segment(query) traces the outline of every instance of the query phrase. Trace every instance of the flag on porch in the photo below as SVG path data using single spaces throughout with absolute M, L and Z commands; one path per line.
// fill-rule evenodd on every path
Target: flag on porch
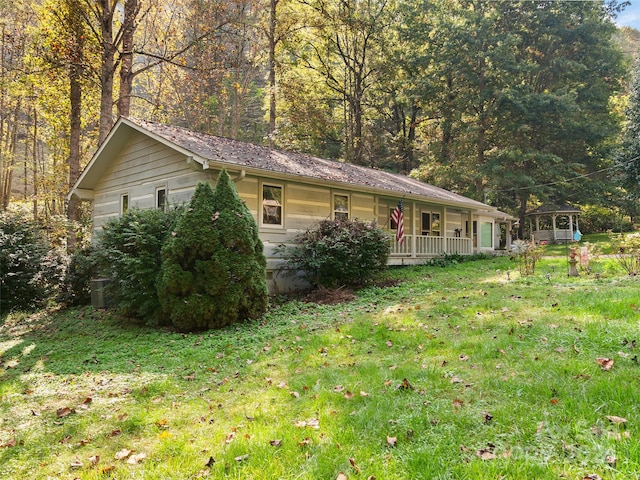
M 403 207 L 403 203 L 402 198 L 398 203 L 397 207 L 393 211 L 391 215 L 391 220 L 395 223 L 396 229 L 396 239 L 399 244 L 402 244 L 404 241 L 404 230 Z

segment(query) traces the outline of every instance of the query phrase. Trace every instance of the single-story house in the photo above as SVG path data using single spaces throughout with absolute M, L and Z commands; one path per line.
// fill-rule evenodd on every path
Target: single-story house
M 92 203 L 94 234 L 109 220 L 132 208 L 164 208 L 168 205 L 187 203 L 201 180 L 216 183 L 218 173 L 225 167 L 236 184 L 239 193 L 257 222 L 268 262 L 268 286 L 273 293 L 294 289 L 290 275 L 286 275 L 274 247 L 291 241 L 298 234 L 322 219 L 344 217 L 373 221 L 393 234 L 397 226 L 389 216 L 402 199 L 405 237 L 401 244 L 390 234 L 391 249 L 390 264 L 417 264 L 444 253 L 467 255 L 479 252 L 492 252 L 510 243 L 511 222 L 516 219 L 491 206 L 406 176 L 301 154 L 282 151 L 188 130 L 184 128 L 122 117 L 118 120 L 68 194 Z

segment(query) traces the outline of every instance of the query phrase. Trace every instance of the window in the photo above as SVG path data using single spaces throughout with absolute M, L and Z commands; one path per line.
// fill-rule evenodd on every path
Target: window
M 123 215 L 127 213 L 129 209 L 129 195 L 124 193 L 121 197 L 121 214 Z
M 265 185 L 262 188 L 262 199 L 263 212 L 262 223 L 265 225 L 270 225 L 283 226 L 283 221 L 282 209 L 283 201 L 283 189 L 281 186 Z
M 336 194 L 333 198 L 334 202 L 334 208 L 333 206 L 334 215 L 334 219 L 349 219 L 349 197 L 346 195 L 340 195 Z
M 157 189 L 156 187 L 156 207 L 157 209 L 165 211 L 167 207 L 167 193 L 166 188 L 162 187 L 158 187 Z
M 432 216 L 431 231 L 432 235 L 436 236 L 440 236 L 441 234 L 441 228 L 440 213 L 432 213 L 431 218 Z
M 441 224 L 439 212 L 424 212 L 424 210 L 421 214 L 421 235 L 426 235 L 441 236 L 441 229 L 440 224 Z
M 431 214 L 426 212 L 422 212 L 421 219 L 421 235 L 430 235 L 431 229 Z

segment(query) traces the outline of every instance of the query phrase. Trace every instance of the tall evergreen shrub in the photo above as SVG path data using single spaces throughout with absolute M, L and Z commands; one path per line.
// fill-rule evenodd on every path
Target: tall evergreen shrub
M 164 313 L 176 328 L 183 331 L 190 331 L 209 328 L 217 328 L 243 320 L 260 316 L 267 308 L 266 262 L 256 223 L 251 214 L 240 198 L 227 172 L 223 170 L 220 175 L 215 192 L 208 183 L 199 183 L 186 211 L 164 246 L 162 253 L 162 269 L 158 284 L 158 293 Z

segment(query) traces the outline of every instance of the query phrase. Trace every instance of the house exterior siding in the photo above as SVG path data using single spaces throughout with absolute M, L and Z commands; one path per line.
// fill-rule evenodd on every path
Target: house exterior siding
M 191 151 L 126 122 L 120 126 L 119 134 L 107 139 L 74 187 L 71 193 L 93 202 L 94 233 L 99 232 L 107 221 L 122 214 L 124 196 L 129 208 L 149 209 L 157 207 L 157 191 L 162 190 L 169 205 L 188 204 L 199 182 L 208 181 L 214 185 L 222 168 L 226 168 L 257 224 L 267 260 L 268 284 L 271 292 L 286 292 L 299 286 L 297 275 L 285 270 L 276 251 L 278 246 L 292 242 L 294 238 L 320 220 L 331 218 L 338 214 L 366 221 L 373 221 L 390 232 L 391 264 L 414 264 L 444 253 L 470 254 L 479 251 L 493 251 L 495 247 L 496 213 L 484 214 L 479 210 L 484 204 L 434 188 L 435 195 L 451 195 L 455 199 L 442 202 L 422 198 L 417 194 L 407 198 L 406 192 L 380 191 L 375 187 L 323 179 L 344 167 L 337 162 L 318 160 L 323 178 L 319 180 L 302 175 L 243 166 L 233 150 L 225 155 L 212 155 L 212 159 L 195 158 Z M 402 198 L 404 207 L 405 240 L 401 245 L 392 240 L 394 231 L 389 220 L 391 212 Z M 268 207 L 262 203 L 264 187 L 278 192 L 280 200 L 271 200 L 279 216 L 277 222 L 265 217 Z M 287 156 L 283 153 L 273 151 L 271 159 L 278 161 Z M 372 171 L 372 182 L 384 174 Z M 470 203 L 463 206 L 446 203 Z M 397 178 L 391 176 L 392 185 Z M 308 170 L 314 166 L 303 165 Z

